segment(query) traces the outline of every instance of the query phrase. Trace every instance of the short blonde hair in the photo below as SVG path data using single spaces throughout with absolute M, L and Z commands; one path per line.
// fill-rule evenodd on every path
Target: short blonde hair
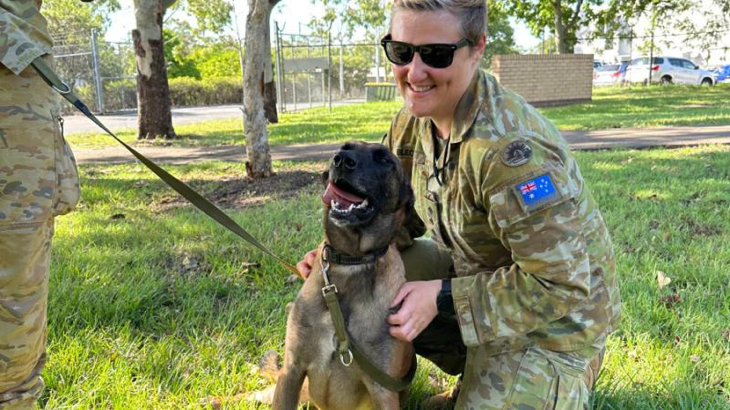
M 428 11 L 437 11 L 444 10 L 451 13 L 461 21 L 461 25 L 465 38 L 473 45 L 477 44 L 485 32 L 487 13 L 486 0 L 394 0 L 392 11 L 392 15 L 399 10 Z

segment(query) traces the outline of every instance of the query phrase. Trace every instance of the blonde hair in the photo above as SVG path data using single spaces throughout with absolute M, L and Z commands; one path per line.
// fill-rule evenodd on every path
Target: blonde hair
M 393 15 L 399 10 L 428 11 L 437 11 L 444 10 L 456 16 L 461 22 L 461 26 L 464 35 L 471 45 L 477 44 L 485 32 L 487 15 L 486 0 L 394 0 L 392 11 Z

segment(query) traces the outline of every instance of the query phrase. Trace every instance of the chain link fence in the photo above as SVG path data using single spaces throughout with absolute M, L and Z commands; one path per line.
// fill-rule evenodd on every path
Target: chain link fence
M 272 45 L 274 60 L 279 112 L 293 111 L 345 101 L 361 101 L 366 99 L 366 90 L 370 83 L 385 83 L 393 81 L 392 72 L 378 44 L 364 43 L 349 44 L 314 35 L 285 34 L 278 31 Z M 103 41 L 91 32 L 85 41 L 66 42 L 62 36 L 55 38 L 54 54 L 58 73 L 90 108 L 97 113 L 106 113 L 137 108 L 135 50 L 131 42 L 113 42 Z M 206 88 L 216 87 L 213 93 L 218 96 L 227 95 L 224 101 L 212 101 L 201 92 L 202 83 L 192 78 L 180 78 L 171 80 L 171 91 L 174 105 L 205 105 L 229 103 L 240 104 L 240 81 L 233 78 L 207 79 Z M 69 113 L 73 110 L 65 106 Z
M 57 72 L 90 108 L 96 113 L 136 108 L 136 74 L 133 44 L 125 42 L 108 42 L 99 40 L 93 30 L 85 42 L 66 43 L 62 38 L 55 38 L 53 50 Z

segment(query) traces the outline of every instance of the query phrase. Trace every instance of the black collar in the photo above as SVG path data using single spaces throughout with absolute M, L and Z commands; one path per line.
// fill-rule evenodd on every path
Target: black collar
M 355 257 L 339 252 L 335 248 L 328 244 L 325 244 L 322 253 L 322 260 L 330 263 L 340 265 L 356 265 L 374 263 L 379 258 L 383 256 L 387 253 L 389 247 L 387 246 L 365 255 L 362 257 Z

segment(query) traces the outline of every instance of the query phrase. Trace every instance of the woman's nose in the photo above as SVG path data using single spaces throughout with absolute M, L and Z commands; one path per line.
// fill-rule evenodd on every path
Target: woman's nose
M 409 82 L 413 83 L 426 78 L 428 73 L 426 73 L 427 67 L 422 61 L 419 54 L 416 52 L 411 62 L 407 65 L 408 69 L 408 78 Z

